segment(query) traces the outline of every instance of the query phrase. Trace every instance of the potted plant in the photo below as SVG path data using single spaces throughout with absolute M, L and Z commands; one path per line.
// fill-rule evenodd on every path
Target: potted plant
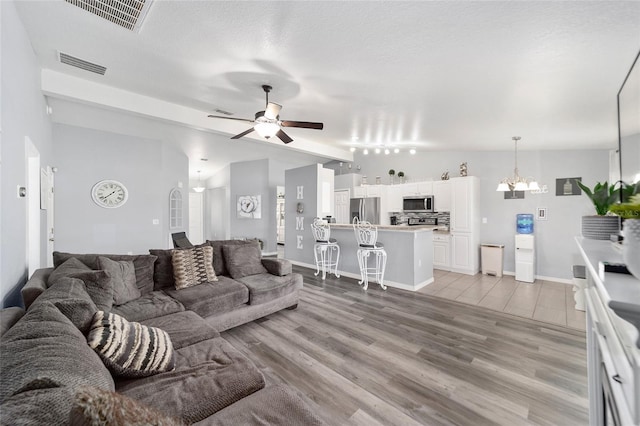
M 405 175 L 403 171 L 399 171 L 397 175 L 400 179 L 400 182 L 403 183 L 404 183 L 405 177 Z
M 394 169 L 390 169 L 388 172 L 390 179 L 390 184 L 392 184 L 394 183 L 393 178 L 394 180 L 395 171 Z
M 616 189 L 616 184 L 609 186 L 608 182 L 601 183 L 599 182 L 594 186 L 593 190 L 576 180 L 577 184 L 592 202 L 596 210 L 597 215 L 585 216 L 582 217 L 582 234 L 583 238 L 609 240 L 611 234 L 617 234 L 620 229 L 620 217 L 613 215 L 607 215 L 609 208 L 619 200 L 620 193 L 620 189 Z
M 629 270 L 636 278 L 640 279 L 640 183 L 633 185 L 623 185 L 622 189 L 623 193 L 622 198 L 625 202 L 611 206 L 609 211 L 623 218 L 623 229 L 622 233 L 624 237 L 622 248 L 623 259 Z

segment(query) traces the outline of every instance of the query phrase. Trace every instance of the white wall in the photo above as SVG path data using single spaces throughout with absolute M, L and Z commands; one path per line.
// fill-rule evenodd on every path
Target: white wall
M 40 155 L 41 168 L 51 164 L 52 148 L 51 124 L 46 112 L 46 100 L 40 90 L 40 68 L 24 28 L 16 12 L 14 2 L 2 1 L 0 5 L 0 37 L 1 63 L 0 67 L 1 83 L 0 87 L 1 99 L 1 146 L 0 183 L 1 189 L 0 208 L 0 298 L 2 307 L 22 304 L 19 291 L 27 279 L 27 232 L 26 209 L 27 199 L 16 197 L 17 186 L 26 186 L 25 136 L 30 138 Z M 41 211 L 41 265 L 46 265 L 46 220 L 45 211 Z
M 513 175 L 514 161 L 514 151 L 486 152 L 432 152 L 413 155 L 406 153 L 388 156 L 357 153 L 354 162 L 362 167 L 361 173 L 368 176 L 370 182 L 375 182 L 375 176 L 381 176 L 383 182 L 388 181 L 387 170 L 404 171 L 409 180 L 433 178 L 438 180 L 443 172 L 449 171 L 451 177 L 459 176 L 459 164 L 466 161 L 468 165 L 468 175 L 479 176 L 481 197 L 480 216 L 487 219 L 487 223 L 481 225 L 481 243 L 505 244 L 504 270 L 514 272 L 514 241 L 516 213 L 536 213 L 536 207 L 548 207 L 548 221 L 535 221 L 535 233 L 537 241 L 537 274 L 542 276 L 569 279 L 571 275 L 571 265 L 580 261 L 573 236 L 580 235 L 581 216 L 596 214 L 587 196 L 555 196 L 555 178 L 582 177 L 582 182 L 591 187 L 597 182 L 608 180 L 608 150 L 558 151 L 519 151 L 518 164 L 521 176 L 534 176 L 541 185 L 546 184 L 550 191 L 546 194 L 525 194 L 525 200 L 504 200 L 503 194 L 495 191 L 500 179 Z M 337 163 L 332 163 L 326 166 L 338 169 Z
M 58 171 L 56 175 L 56 250 L 69 252 L 124 253 L 145 254 L 150 248 L 172 248 L 170 233 L 188 230 L 188 158 L 174 146 L 160 141 L 58 124 L 54 128 L 54 154 Z M 94 184 L 102 179 L 114 179 L 124 184 L 129 192 L 129 199 L 122 207 L 115 209 L 101 208 L 92 201 L 91 190 Z M 169 229 L 169 192 L 183 182 L 183 227 L 179 229 Z M 152 223 L 154 219 L 158 219 L 158 225 Z

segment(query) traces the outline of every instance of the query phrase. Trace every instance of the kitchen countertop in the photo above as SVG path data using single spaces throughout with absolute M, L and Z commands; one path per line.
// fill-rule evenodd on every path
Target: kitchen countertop
M 612 243 L 608 241 L 587 239 L 580 237 L 576 237 L 576 241 L 597 290 L 606 305 L 614 311 L 617 315 L 635 326 L 632 338 L 636 341 L 636 346 L 640 348 L 640 280 L 631 275 L 612 273 L 605 273 L 601 276 L 598 269 L 600 261 L 607 261 L 613 263 L 622 263 L 622 255 L 612 247 Z
M 375 225 L 378 230 L 385 231 L 415 232 L 424 231 L 435 231 L 441 233 L 449 233 L 449 227 L 441 225 L 414 225 L 410 226 L 405 224 L 401 225 Z M 348 224 L 338 224 L 332 223 L 328 225 L 332 228 L 339 229 L 352 229 L 354 225 Z

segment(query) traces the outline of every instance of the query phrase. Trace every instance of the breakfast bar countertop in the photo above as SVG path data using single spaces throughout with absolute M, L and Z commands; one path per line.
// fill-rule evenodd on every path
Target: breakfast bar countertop
M 374 225 L 378 230 L 383 231 L 392 231 L 409 232 L 430 231 L 449 232 L 449 227 L 440 225 L 408 225 L 404 224 L 402 225 Z M 330 227 L 334 229 L 353 229 L 353 224 L 341 224 L 329 223 Z

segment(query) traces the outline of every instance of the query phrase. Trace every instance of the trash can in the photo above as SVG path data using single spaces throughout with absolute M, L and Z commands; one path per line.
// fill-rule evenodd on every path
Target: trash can
M 503 277 L 503 257 L 504 245 L 492 244 L 481 244 L 481 264 L 482 274 L 491 275 L 498 277 Z
M 585 292 L 587 284 L 586 271 L 586 267 L 583 265 L 573 265 L 572 269 L 573 275 L 573 286 L 575 306 L 575 310 L 585 311 Z

